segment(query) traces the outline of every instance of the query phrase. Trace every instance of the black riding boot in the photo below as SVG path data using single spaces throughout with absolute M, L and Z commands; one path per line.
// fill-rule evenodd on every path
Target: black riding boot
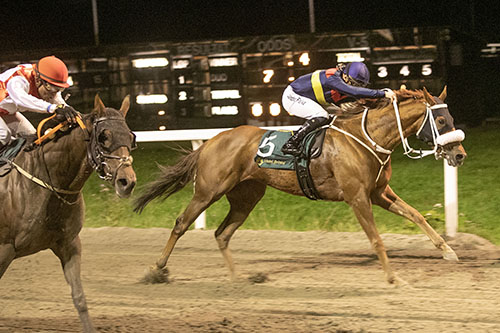
M 316 117 L 306 121 L 299 130 L 294 133 L 292 137 L 284 144 L 281 150 L 284 154 L 288 154 L 292 155 L 297 156 L 299 155 L 301 151 L 300 146 L 302 141 L 307 134 L 320 127 L 327 124 L 330 120 L 329 118 L 321 117 Z

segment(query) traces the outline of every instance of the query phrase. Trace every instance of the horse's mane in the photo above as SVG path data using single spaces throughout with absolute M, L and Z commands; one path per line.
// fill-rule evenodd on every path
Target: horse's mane
M 356 117 L 363 112 L 365 108 L 374 109 L 381 109 L 386 107 L 390 105 L 390 99 L 386 98 L 381 98 L 377 99 L 363 99 L 357 100 L 349 105 L 349 107 L 344 109 L 344 112 L 339 116 L 344 119 Z M 398 102 L 404 102 L 411 99 L 419 99 L 424 98 L 423 90 L 413 90 L 401 89 L 399 90 L 394 90 L 397 97 Z

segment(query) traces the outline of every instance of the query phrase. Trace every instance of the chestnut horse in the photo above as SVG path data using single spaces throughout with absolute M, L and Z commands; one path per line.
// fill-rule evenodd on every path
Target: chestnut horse
M 453 119 L 443 101 L 446 96 L 446 87 L 439 97 L 432 97 L 424 87 L 424 91 L 396 90 L 398 103 L 391 104 L 387 99 L 372 101 L 372 107 L 369 112 L 336 119 L 327 131 L 321 156 L 310 163 L 310 171 L 317 191 L 323 200 L 344 201 L 350 205 L 360 223 L 381 263 L 388 282 L 392 284 L 406 284 L 392 270 L 381 238 L 376 228 L 372 211 L 372 203 L 401 216 L 415 222 L 431 240 L 447 260 L 458 260 L 456 254 L 445 241 L 426 221 L 420 213 L 397 196 L 388 184 L 391 176 L 390 153 L 402 140 L 407 154 L 415 153 L 408 145 L 406 138 L 414 134 L 435 148 L 431 151 L 437 157 L 445 157 L 450 165 L 457 166 L 462 164 L 466 154 L 461 144 L 463 132 L 454 128 Z M 149 202 L 157 197 L 168 197 L 195 179 L 194 196 L 183 213 L 178 217 L 161 256 L 147 278 L 153 280 L 155 275 L 160 276 L 176 243 L 201 212 L 225 194 L 230 204 L 229 213 L 215 232 L 215 239 L 234 280 L 235 270 L 228 244 L 234 232 L 244 221 L 264 194 L 267 185 L 294 195 L 303 195 L 294 171 L 259 168 L 253 160 L 265 130 L 250 126 L 242 126 L 223 132 L 207 141 L 198 149 L 185 156 L 174 166 L 162 167 L 158 179 L 146 185 L 143 193 L 135 201 L 135 211 L 141 212 Z
M 51 249 L 60 260 L 66 280 L 70 286 L 73 302 L 77 310 L 85 332 L 96 332 L 90 319 L 80 276 L 81 245 L 79 236 L 84 220 L 84 202 L 81 190 L 94 168 L 102 178 L 112 182 L 118 197 L 129 197 L 136 183 L 136 176 L 132 167 L 132 158 L 129 153 L 135 141 L 133 135 L 125 121 L 125 117 L 130 105 L 128 96 L 124 99 L 120 110 L 105 107 L 100 98 L 96 96 L 95 107 L 91 113 L 83 116 L 82 129 L 77 127 L 69 129 L 30 151 L 23 151 L 15 158 L 11 172 L 0 180 L 0 197 L 2 203 L 0 207 L 0 278 L 14 259 L 33 254 L 45 249 Z

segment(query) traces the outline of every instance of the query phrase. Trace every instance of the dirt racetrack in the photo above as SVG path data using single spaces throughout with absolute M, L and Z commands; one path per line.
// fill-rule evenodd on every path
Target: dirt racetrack
M 83 245 L 82 276 L 91 316 L 98 331 L 103 332 L 500 332 L 500 249 L 481 238 L 468 234 L 461 234 L 451 244 L 461 259 L 460 263 L 450 263 L 440 259 L 440 253 L 424 235 L 411 236 L 387 234 L 383 236 L 393 266 L 400 276 L 410 283 L 411 287 L 395 288 L 386 283 L 381 267 L 369 247 L 368 239 L 361 233 L 259 231 L 239 230 L 230 244 L 242 281 L 231 283 L 211 231 L 190 230 L 178 243 L 169 262 L 171 284 L 139 284 L 147 266 L 154 264 L 169 234 L 169 229 L 97 228 L 83 230 L 81 236 Z M 49 250 L 14 261 L 0 281 L 0 332 L 79 332 L 81 327 L 57 258 Z M 260 277 L 265 281 L 250 282 L 248 277 Z

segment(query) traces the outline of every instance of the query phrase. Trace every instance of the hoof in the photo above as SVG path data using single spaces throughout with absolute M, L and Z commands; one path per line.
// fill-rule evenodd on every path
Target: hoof
M 410 287 L 410 285 L 408 282 L 396 275 L 395 274 L 392 278 L 388 278 L 388 282 L 392 285 L 393 285 L 397 288 L 405 287 Z
M 459 261 L 458 257 L 454 251 L 450 248 L 444 251 L 443 252 L 443 259 L 450 261 L 454 261 L 457 262 Z
M 413 287 L 405 280 L 398 277 L 395 279 L 394 286 L 396 288 L 413 289 Z
M 248 276 L 248 281 L 252 283 L 253 284 L 257 284 L 264 283 L 269 281 L 269 277 L 264 273 L 257 273 L 253 275 L 249 277 Z
M 169 275 L 168 268 L 164 267 L 165 268 L 159 268 L 156 266 L 150 266 L 146 271 L 144 276 L 141 280 L 142 283 L 149 284 L 170 283 L 168 276 Z

